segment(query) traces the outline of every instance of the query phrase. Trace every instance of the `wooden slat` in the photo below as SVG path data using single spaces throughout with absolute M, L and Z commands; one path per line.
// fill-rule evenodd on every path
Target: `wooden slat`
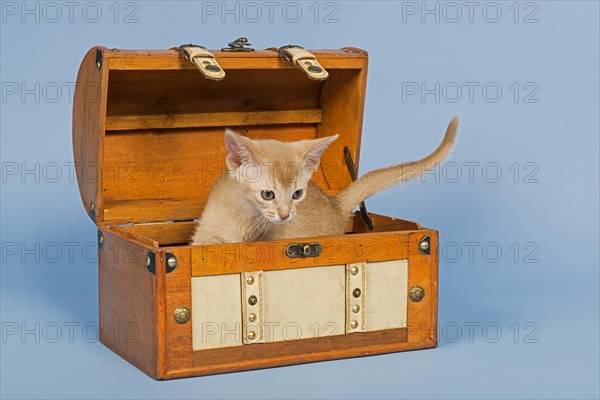
M 183 221 L 179 222 L 146 224 L 141 224 L 122 226 L 120 228 L 128 231 L 132 234 L 146 238 L 151 238 L 157 242 L 160 246 L 182 244 L 187 244 L 196 226 L 196 222 L 192 221 Z
M 134 230 L 130 230 L 123 226 L 114 225 L 108 224 L 104 222 L 99 222 L 98 227 L 104 231 L 107 231 L 119 236 L 124 239 L 128 240 L 130 242 L 146 248 L 158 249 L 160 243 L 151 236 L 142 235 Z
M 425 295 L 421 301 L 415 302 L 408 299 L 407 308 L 407 317 L 408 341 L 414 343 L 430 343 L 437 344 L 437 312 L 438 290 L 438 235 L 437 231 L 424 231 L 410 233 L 408 246 L 409 250 L 409 260 L 408 285 L 409 297 L 411 288 L 415 286 L 420 286 L 424 289 Z M 430 235 L 430 255 L 421 254 L 419 250 L 419 244 L 421 240 L 426 235 Z
M 101 46 L 97 46 L 92 50 L 98 49 L 103 50 L 105 58 L 109 58 L 112 60 L 138 58 L 179 58 L 181 56 L 178 50 L 173 48 L 165 49 L 111 49 Z M 214 49 L 209 51 L 216 57 L 226 59 L 282 58 L 277 51 L 270 49 L 258 50 L 251 52 L 231 52 Z M 345 47 L 341 49 L 326 49 L 308 50 L 317 57 L 328 58 L 363 58 L 367 56 L 367 52 L 365 50 L 353 47 Z
M 173 51 L 172 53 L 164 54 L 128 54 L 128 57 L 110 57 L 110 66 L 111 70 L 170 70 L 188 69 L 193 70 L 197 68 L 187 60 L 180 56 L 178 52 Z M 215 54 L 218 62 L 226 73 L 232 70 L 240 69 L 244 70 L 263 69 L 293 69 L 297 68 L 292 63 L 277 55 L 274 51 L 273 54 L 266 57 L 255 57 L 251 56 L 241 57 L 223 57 L 225 53 Z M 364 55 L 358 55 L 354 57 L 343 57 L 314 53 L 325 70 L 342 69 L 361 69 Z
M 300 363 L 335 357 L 346 356 L 368 355 L 377 353 L 377 350 L 387 346 L 401 344 L 407 342 L 407 328 L 402 328 L 379 331 L 296 340 L 263 344 L 238 346 L 220 349 L 200 350 L 193 352 L 193 365 L 195 371 L 207 373 L 229 372 L 234 370 L 263 368 L 268 366 Z
M 319 123 L 322 119 L 322 112 L 318 109 L 311 109 L 307 110 L 293 110 L 271 111 L 207 113 L 185 114 L 147 115 L 107 116 L 106 130 L 118 131 L 127 130 L 205 127 L 228 127 L 262 125 Z
M 185 307 L 192 311 L 192 294 L 190 274 L 190 268 L 191 260 L 189 248 L 181 248 L 172 251 L 177 260 L 177 266 L 171 273 L 165 274 L 166 302 L 166 336 L 165 340 L 166 344 L 166 352 L 169 370 L 187 368 L 192 367 L 192 318 L 186 324 L 179 324 L 174 320 L 173 315 L 174 310 L 179 307 Z
M 104 210 L 108 222 L 128 223 L 172 221 L 185 221 L 198 218 L 202 215 L 208 196 L 208 192 L 204 192 L 198 197 L 186 197 L 159 199 L 141 199 L 119 200 L 105 200 L 104 205 Z M 330 195 L 336 194 L 332 191 L 327 190 L 324 192 Z M 166 242 L 167 244 L 176 243 L 183 243 L 180 241 L 175 242 Z
M 139 222 L 178 220 L 188 220 L 199 218 L 214 183 L 225 169 L 225 155 L 224 132 L 222 128 L 204 128 L 202 129 L 181 129 L 164 134 L 159 130 L 132 131 L 125 134 L 107 134 L 104 140 L 104 177 L 103 181 L 104 221 Z M 245 127 L 237 131 L 252 138 L 265 138 L 292 141 L 315 138 L 316 127 L 310 124 L 282 125 Z M 317 173 L 313 178 L 319 185 L 324 185 L 324 178 Z
M 206 113 L 276 111 L 317 109 L 322 82 L 309 79 L 298 69 L 284 69 L 280 70 L 234 70 L 229 72 L 226 79 L 219 81 L 205 80 L 197 70 L 135 70 L 117 71 L 111 70 L 109 75 L 107 116 L 191 114 Z
M 183 245 L 187 244 L 196 226 L 196 222 L 192 221 L 179 221 L 181 222 L 165 223 L 139 224 L 120 226 L 119 228 L 130 233 L 128 237 L 132 235 L 138 240 L 151 244 L 156 243 L 161 246 Z M 370 215 L 374 222 L 376 232 L 403 231 L 412 231 L 422 229 L 418 223 L 371 213 Z M 346 228 L 346 233 L 367 233 L 371 232 L 364 222 L 360 213 L 356 212 Z
M 216 244 L 200 246 L 192 246 L 192 276 L 205 276 L 257 271 L 281 270 L 295 268 L 345 264 L 368 261 L 373 262 L 407 258 L 408 252 L 408 236 L 412 231 L 402 232 L 386 232 L 296 239 L 249 243 L 238 243 Z M 318 257 L 300 258 L 289 258 L 286 254 L 286 249 L 289 244 L 296 243 L 309 243 L 318 242 L 322 247 L 322 252 Z M 423 230 L 418 232 L 426 235 L 428 231 Z
M 300 349 L 296 350 L 300 355 L 291 350 L 292 355 L 277 355 L 267 358 L 248 359 L 241 361 L 217 364 L 215 358 L 219 354 L 205 354 L 198 352 L 194 352 L 194 366 L 186 369 L 168 371 L 163 379 L 174 379 L 186 377 L 225 373 L 236 371 L 275 367 L 312 362 L 364 356 L 370 356 L 395 352 L 432 348 L 437 344 L 433 342 L 411 343 L 398 340 L 394 343 L 384 344 L 376 344 L 384 336 L 386 331 L 378 331 L 378 335 L 371 336 L 371 345 L 356 347 L 327 350 L 301 353 Z M 203 363 L 200 357 L 212 357 Z M 266 345 L 252 346 L 260 348 Z M 308 350 L 307 346 L 301 349 Z M 209 362 L 215 362 L 212 366 Z
M 104 209 L 106 217 L 110 222 L 131 222 L 136 223 L 141 222 L 170 221 L 187 220 L 199 217 L 203 211 L 207 196 L 196 198 L 144 199 L 126 200 L 109 200 L 104 202 Z

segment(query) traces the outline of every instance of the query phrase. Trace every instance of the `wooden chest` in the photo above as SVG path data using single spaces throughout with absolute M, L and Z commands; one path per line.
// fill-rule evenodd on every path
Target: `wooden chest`
M 84 57 L 77 78 L 73 116 L 73 143 L 78 183 L 85 210 L 98 227 L 99 259 L 99 321 L 101 342 L 154 379 L 168 379 L 435 347 L 437 343 L 438 233 L 417 223 L 371 213 L 372 229 L 359 211 L 343 236 L 197 246 L 187 245 L 211 188 L 225 167 L 224 129 L 228 126 L 251 138 L 272 138 L 289 141 L 340 134 L 340 138 L 327 149 L 313 180 L 328 193 L 336 193 L 350 184 L 359 160 L 368 57 L 366 52 L 355 48 L 310 51 L 329 75 L 325 80 L 314 80 L 275 49 L 250 52 L 211 51 L 225 78 L 209 79 L 177 50 L 130 51 L 94 47 Z

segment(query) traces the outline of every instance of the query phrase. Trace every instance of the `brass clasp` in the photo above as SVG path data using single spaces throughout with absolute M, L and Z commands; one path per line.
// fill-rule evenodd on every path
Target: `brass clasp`
M 222 47 L 221 51 L 228 52 L 251 52 L 255 51 L 255 49 L 248 46 L 252 46 L 252 44 L 248 42 L 248 38 L 242 37 L 228 43 L 229 47 L 223 48 Z

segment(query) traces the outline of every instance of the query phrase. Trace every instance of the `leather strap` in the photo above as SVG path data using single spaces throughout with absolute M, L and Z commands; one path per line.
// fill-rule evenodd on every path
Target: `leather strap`
M 314 55 L 305 49 L 299 46 L 290 46 L 282 46 L 279 50 L 284 56 L 287 59 L 303 71 L 310 78 L 316 80 L 325 80 L 329 75 L 327 71 L 321 66 Z
M 201 46 L 193 45 L 183 45 L 179 47 L 179 49 L 185 57 L 189 59 L 202 73 L 207 79 L 216 80 L 221 80 L 225 78 L 225 73 L 216 60 L 213 54 Z

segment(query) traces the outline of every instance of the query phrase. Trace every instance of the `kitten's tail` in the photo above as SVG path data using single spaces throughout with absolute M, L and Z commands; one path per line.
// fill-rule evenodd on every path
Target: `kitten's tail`
M 368 172 L 339 193 L 336 197 L 341 209 L 344 213 L 351 213 L 357 206 L 361 202 L 367 198 L 381 191 L 411 179 L 419 177 L 425 170 L 433 168 L 437 164 L 445 160 L 451 151 L 455 141 L 459 121 L 456 116 L 449 124 L 442 142 L 435 151 L 428 156 L 420 160 L 411 162 L 404 163 Z

